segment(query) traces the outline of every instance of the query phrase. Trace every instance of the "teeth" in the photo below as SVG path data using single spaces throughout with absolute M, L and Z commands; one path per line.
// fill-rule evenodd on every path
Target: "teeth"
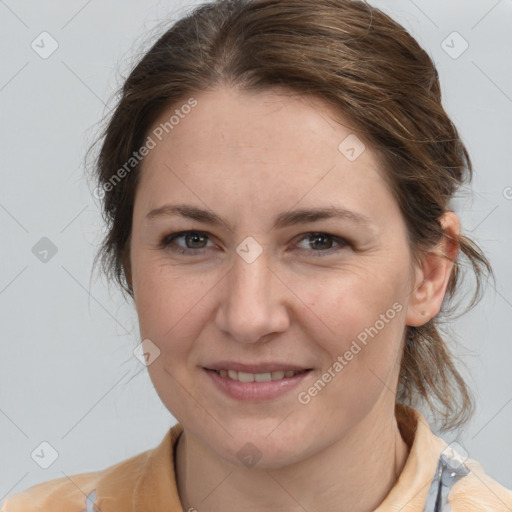
M 242 372 L 238 372 L 238 380 L 241 382 L 254 382 L 255 376 L 254 374 Z
M 272 374 L 270 373 L 262 373 L 258 374 L 254 374 L 254 380 L 257 382 L 270 382 L 272 379 Z
M 261 373 L 256 374 L 244 372 L 239 372 L 232 370 L 218 370 L 217 372 L 221 377 L 225 377 L 242 382 L 267 382 L 279 380 L 291 377 L 303 371 L 290 371 L 292 370 L 285 371 L 281 370 L 277 371 Z

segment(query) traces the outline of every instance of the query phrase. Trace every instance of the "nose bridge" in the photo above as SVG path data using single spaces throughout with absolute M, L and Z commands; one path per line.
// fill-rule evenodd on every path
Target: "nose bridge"
M 233 264 L 228 272 L 225 290 L 219 306 L 222 312 L 219 327 L 230 334 L 235 340 L 247 343 L 256 342 L 266 335 L 279 330 L 285 327 L 283 311 L 279 305 L 280 301 L 276 294 L 275 277 L 269 267 L 270 263 L 267 252 L 253 237 L 247 237 L 236 249 Z

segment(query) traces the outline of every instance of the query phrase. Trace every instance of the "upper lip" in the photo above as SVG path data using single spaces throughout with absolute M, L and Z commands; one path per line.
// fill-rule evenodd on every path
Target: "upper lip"
M 295 365 L 283 362 L 269 362 L 256 364 L 252 363 L 245 363 L 230 361 L 218 361 L 204 366 L 204 368 L 212 370 L 232 370 L 240 372 L 253 373 L 255 374 L 260 373 L 268 373 L 281 370 L 284 371 L 296 371 L 309 370 L 310 368 L 303 366 Z

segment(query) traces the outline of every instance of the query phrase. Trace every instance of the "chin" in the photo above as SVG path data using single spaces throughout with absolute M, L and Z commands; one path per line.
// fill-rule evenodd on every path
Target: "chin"
M 229 430 L 234 436 L 222 436 L 222 440 L 213 439 L 209 438 L 209 434 L 205 432 L 207 441 L 211 448 L 220 457 L 231 463 L 241 467 L 270 470 L 282 468 L 298 462 L 310 455 L 311 448 L 310 444 L 313 439 L 309 432 L 313 431 L 303 421 L 299 429 L 293 423 L 286 428 L 286 420 L 280 425 L 273 420 L 270 427 L 267 419 L 260 422 L 253 422 L 250 426 L 244 421 L 243 427 L 237 428 L 233 423 Z
M 276 439 L 278 442 L 270 442 L 264 438 L 248 441 L 236 438 L 234 442 L 228 446 L 221 452 L 217 451 L 218 455 L 231 463 L 243 468 L 259 470 L 277 470 L 295 464 L 308 456 L 303 452 L 297 450 L 301 443 L 290 440 Z

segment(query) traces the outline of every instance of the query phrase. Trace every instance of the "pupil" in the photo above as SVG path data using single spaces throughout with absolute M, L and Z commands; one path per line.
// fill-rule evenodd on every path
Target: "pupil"
M 188 238 L 189 242 L 191 237 L 193 240 L 193 242 L 191 243 L 197 242 L 197 239 L 201 239 L 203 236 L 199 234 L 193 234 L 189 235 L 189 240 Z
M 328 239 L 329 238 L 324 235 L 316 235 L 314 245 L 317 247 L 315 248 L 319 248 L 317 244 L 315 242 L 320 239 L 321 241 L 323 238 L 324 242 L 328 240 Z M 325 248 L 327 247 L 322 247 Z M 322 245 L 321 243 L 320 245 Z M 322 248 L 321 246 L 320 248 Z

